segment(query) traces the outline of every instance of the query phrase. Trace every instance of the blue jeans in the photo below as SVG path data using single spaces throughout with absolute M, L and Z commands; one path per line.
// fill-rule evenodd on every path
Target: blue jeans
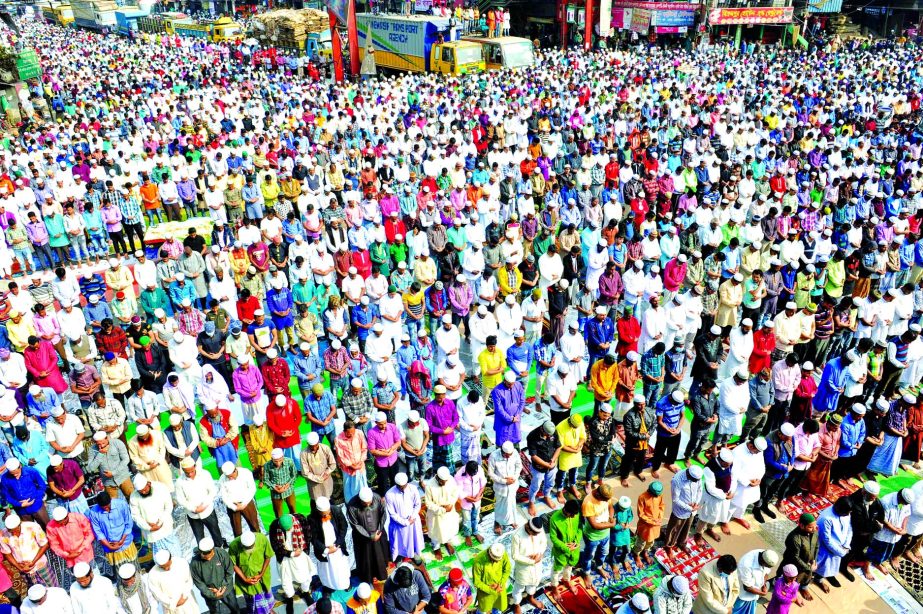
M 564 488 L 576 486 L 576 476 L 578 468 L 575 467 L 566 471 L 559 471 L 556 476 L 554 488 L 557 490 Z
M 474 536 L 477 532 L 480 516 L 480 503 L 472 505 L 471 509 L 462 509 L 462 517 L 463 523 L 461 529 L 463 536 L 467 537 Z
M 106 235 L 89 235 L 88 250 L 92 256 L 99 257 L 104 257 L 108 255 L 109 250 L 108 239 Z
M 537 493 L 541 490 L 543 498 L 549 498 L 554 490 L 553 483 L 558 469 L 552 468 L 545 473 L 541 473 L 537 471 L 534 465 L 531 468 L 531 479 L 528 494 L 528 498 L 530 503 L 534 502 Z
M 145 211 L 148 217 L 150 225 L 153 225 L 155 221 L 155 215 L 157 219 L 157 223 L 162 223 L 163 220 L 161 216 L 160 209 L 149 209 Z
M 603 479 L 611 457 L 611 451 L 607 450 L 605 454 L 601 456 L 593 455 L 588 455 L 588 462 L 585 475 L 585 479 L 589 484 L 595 471 L 599 480 Z
M 31 271 L 36 269 L 32 254 L 32 250 L 28 248 L 23 249 L 15 249 L 13 250 L 15 257 L 18 262 L 23 273 L 24 273 L 27 268 Z
M 647 405 L 652 407 L 659 399 L 662 382 L 650 382 L 645 380 L 643 383 L 643 393 L 645 397 Z
M 597 541 L 592 541 L 584 536 L 584 548 L 578 561 L 578 568 L 585 571 L 589 569 L 589 564 L 592 561 L 596 567 L 602 567 L 607 557 L 609 549 L 609 535 Z

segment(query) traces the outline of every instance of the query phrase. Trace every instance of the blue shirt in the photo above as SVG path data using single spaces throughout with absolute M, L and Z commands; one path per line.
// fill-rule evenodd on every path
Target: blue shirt
M 512 366 L 513 363 L 521 363 L 526 365 L 520 370 L 528 372 L 535 357 L 534 346 L 525 343 L 518 345 L 514 343 L 506 350 L 506 360 L 508 365 Z M 518 377 L 520 369 L 513 369 Z
M 866 426 L 863 418 L 861 417 L 856 421 L 854 421 L 851 413 L 844 418 L 841 427 L 841 431 L 840 446 L 838 456 L 841 458 L 853 457 L 857 452 L 856 444 L 862 444 L 866 437 Z
M 184 281 L 183 286 L 180 286 L 178 281 L 175 281 L 170 284 L 168 291 L 169 297 L 172 303 L 176 306 L 180 306 L 185 299 L 189 299 L 192 304 L 195 305 L 197 298 L 196 292 L 194 287 L 191 283 Z
M 303 405 L 306 413 L 318 420 L 322 421 L 327 419 L 331 412 L 331 406 L 336 406 L 336 401 L 329 391 L 325 390 L 319 398 L 312 394 L 308 395 L 304 400 Z M 312 424 L 312 431 L 320 433 L 325 433 L 331 431 L 334 425 L 331 423 L 325 429 Z
M 685 406 L 684 402 L 675 402 L 672 397 L 672 393 L 662 397 L 655 405 L 656 414 L 668 428 L 675 429 L 679 425 Z M 658 426 L 658 435 L 668 436 L 673 436 Z
M 353 324 L 358 326 L 359 324 L 366 325 L 372 323 L 378 314 L 377 307 L 371 305 L 364 307 L 361 305 L 356 305 L 350 310 Z M 367 339 L 371 329 L 368 329 L 356 326 L 357 334 L 358 339 L 363 340 Z
M 418 359 L 418 351 L 411 345 L 402 345 L 397 350 L 396 355 L 398 370 L 405 374 L 413 362 Z
M 313 351 L 306 356 L 302 353 L 300 353 L 290 360 L 293 375 L 295 375 L 298 380 L 299 387 L 304 389 L 309 388 L 316 383 L 320 383 L 322 379 L 322 365 L 319 357 Z M 312 373 L 316 377 L 312 380 L 307 379 Z
M 30 392 L 27 396 L 28 415 L 39 422 L 43 428 L 50 415 L 53 408 L 60 405 L 61 402 L 58 394 L 51 388 L 42 386 L 43 398 L 40 402 Z M 49 414 L 43 418 L 41 414 Z
M 601 321 L 594 318 L 588 321 L 585 326 L 585 339 L 590 352 L 595 353 L 604 351 L 599 345 L 605 343 L 611 343 L 614 339 L 615 328 L 611 319 L 607 317 Z
M 86 514 L 96 539 L 111 542 L 117 542 L 127 535 L 131 535 L 134 524 L 131 516 L 129 504 L 123 499 L 112 499 L 109 512 L 104 511 L 99 505 L 92 506 Z M 131 547 L 133 543 L 132 539 L 126 539 L 122 547 L 114 551 L 101 544 L 105 552 L 121 552 Z
M 14 478 L 9 471 L 0 476 L 0 494 L 5 502 L 13 507 L 18 514 L 33 514 L 43 507 L 44 503 L 43 499 L 48 485 L 39 471 L 31 466 L 23 465 L 21 469 L 21 474 L 19 478 Z M 23 507 L 22 502 L 31 499 L 33 503 Z

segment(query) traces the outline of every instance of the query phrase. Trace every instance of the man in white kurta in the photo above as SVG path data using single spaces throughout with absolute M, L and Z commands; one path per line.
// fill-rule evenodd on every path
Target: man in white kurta
M 168 355 L 175 368 L 176 372 L 181 375 L 192 388 L 196 389 L 201 378 L 201 365 L 197 362 L 198 352 L 195 338 L 176 330 L 169 342 L 168 349 Z
M 736 372 L 733 376 L 725 380 L 720 384 L 719 393 L 719 409 L 718 414 L 719 420 L 715 440 L 715 447 L 725 446 L 731 436 L 740 435 L 742 430 L 742 415 L 746 412 L 750 399 L 750 395 L 748 382 L 749 376 L 745 366 Z
M 132 520 L 141 528 L 146 541 L 150 543 L 155 553 L 164 550 L 168 550 L 176 556 L 181 554 L 180 544 L 174 532 L 173 513 L 173 503 L 171 493 L 166 486 L 158 482 L 152 482 L 140 474 L 136 474 L 133 479 L 134 490 L 129 499 Z
M 574 381 L 579 383 L 583 380 L 587 370 L 585 365 L 584 358 L 586 351 L 586 343 L 583 335 L 579 334 L 577 321 L 571 321 L 568 325 L 568 331 L 560 338 L 560 351 L 561 355 L 558 360 L 559 364 L 566 364 L 569 366 L 571 375 Z
M 197 542 L 204 538 L 206 528 L 215 544 L 223 544 L 224 540 L 220 533 L 217 517 L 215 513 L 214 502 L 217 495 L 217 485 L 210 473 L 198 467 L 190 456 L 182 460 L 180 465 L 181 474 L 177 480 L 175 493 L 176 501 L 185 510 L 193 532 Z
M 124 563 L 118 567 L 119 584 L 116 588 L 116 593 L 119 604 L 118 614 L 162 614 L 163 610 L 161 604 L 156 600 L 151 592 L 147 574 L 138 571 L 134 564 Z M 145 609 L 142 599 L 142 592 L 150 609 L 148 613 Z M 141 584 L 136 589 L 135 584 Z
M 730 377 L 741 368 L 746 368 L 753 350 L 752 320 L 746 318 L 741 322 L 741 326 L 731 330 L 729 336 L 729 351 L 726 359 L 720 366 L 718 372 L 718 382 L 722 381 Z
M 543 609 L 533 595 L 543 582 L 542 562 L 547 553 L 548 545 L 547 537 L 540 519 L 532 518 L 524 526 L 513 535 L 511 546 L 511 557 L 514 565 L 511 601 L 515 613 L 519 614 L 521 610 L 520 605 L 524 594 L 528 596 L 526 600 L 538 610 Z
M 479 356 L 482 350 L 486 349 L 486 340 L 488 336 L 496 336 L 498 333 L 498 326 L 496 318 L 484 305 L 480 305 L 475 314 L 470 315 L 468 324 L 471 348 L 471 355 L 475 357 Z M 474 359 L 473 364 L 474 375 L 480 376 L 480 366 L 478 361 Z
M 199 607 L 193 595 L 193 582 L 188 563 L 181 557 L 172 557 L 168 551 L 162 550 L 154 555 L 155 565 L 148 574 L 148 580 L 151 591 L 156 601 L 161 604 L 165 614 L 199 614 Z
M 72 609 L 70 597 L 64 589 L 56 587 L 45 587 L 44 585 L 34 584 L 29 588 L 26 599 L 24 599 L 19 609 L 20 614 L 72 614 Z
M 765 466 L 763 454 L 767 447 L 767 442 L 762 436 L 736 447 L 733 452 L 733 464 L 738 485 L 735 495 L 731 502 L 731 517 L 746 529 L 750 528 L 749 524 L 743 517 L 748 507 L 760 499 L 760 483 L 765 473 Z
M 499 534 L 508 527 L 518 528 L 519 524 L 516 501 L 516 494 L 519 484 L 519 477 L 522 471 L 522 464 L 521 459 L 512 442 L 508 441 L 490 455 L 488 462 L 488 477 L 492 480 L 495 497 L 494 520 L 495 533 Z
M 685 304 L 686 299 L 685 295 L 677 293 L 666 307 L 664 307 L 665 327 L 663 341 L 666 348 L 672 348 L 675 340 L 685 341 L 687 331 L 687 312 Z
M 644 311 L 641 320 L 641 335 L 639 341 L 639 351 L 642 355 L 657 343 L 663 341 L 667 320 L 665 311 L 659 304 L 659 297 L 651 297 L 649 303 L 650 307 Z
M 498 349 L 504 353 L 515 341 L 515 333 L 522 328 L 523 318 L 522 310 L 520 306 L 516 301 L 514 295 L 508 295 L 502 304 L 498 305 L 495 309 L 495 316 L 498 323 Z
M 107 578 L 92 571 L 87 563 L 81 562 L 75 564 L 72 570 L 76 580 L 70 587 L 71 603 L 74 614 L 111 614 L 117 612 L 120 604 L 116 596 L 112 582 Z
M 721 539 L 713 530 L 715 525 L 721 525 L 723 531 L 727 534 L 730 530 L 726 526 L 731 516 L 731 501 L 735 495 L 738 487 L 736 476 L 736 467 L 733 463 L 734 455 L 729 449 L 725 448 L 719 454 L 718 458 L 715 462 L 723 469 L 730 467 L 732 471 L 727 491 L 720 488 L 716 482 L 715 470 L 711 467 L 711 463 L 704 468 L 703 475 L 703 482 L 704 488 L 695 530 L 696 539 L 700 539 L 703 531 L 710 537 L 716 541 Z
M 458 535 L 459 529 L 460 517 L 455 507 L 458 500 L 458 487 L 447 467 L 440 467 L 435 477 L 427 483 L 424 495 L 424 502 L 427 510 L 426 517 L 428 535 L 433 545 L 433 549 L 437 554 L 437 559 L 441 558 L 441 546 L 445 543 L 450 555 L 455 551 L 450 541 Z
M 443 362 L 448 355 L 458 355 L 461 345 L 461 337 L 458 328 L 452 322 L 452 315 L 447 313 L 442 316 L 442 325 L 437 329 L 433 335 L 437 350 L 436 359 L 437 363 Z

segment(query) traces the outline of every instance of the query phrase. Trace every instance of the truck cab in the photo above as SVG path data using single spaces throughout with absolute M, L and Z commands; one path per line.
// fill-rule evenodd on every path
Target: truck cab
M 485 62 L 480 45 L 469 41 L 438 42 L 432 45 L 430 57 L 430 72 L 459 75 L 475 72 L 481 72 L 485 70 Z
M 503 68 L 514 68 L 530 66 L 534 64 L 534 48 L 532 42 L 528 39 L 516 37 L 500 37 L 491 39 L 477 38 L 465 38 L 482 46 L 487 70 L 495 70 Z

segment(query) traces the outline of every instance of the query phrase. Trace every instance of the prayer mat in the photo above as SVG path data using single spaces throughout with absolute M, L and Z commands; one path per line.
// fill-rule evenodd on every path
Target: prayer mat
M 633 573 L 624 572 L 624 568 L 620 568 L 620 576 L 617 580 L 611 574 L 608 579 L 602 577 L 594 570 L 590 572 L 590 583 L 606 603 L 614 610 L 622 603 L 628 599 L 640 589 L 650 595 L 660 583 L 665 574 L 662 567 L 656 562 L 649 566 L 638 568 L 633 566 Z
M 832 505 L 839 497 L 848 496 L 860 488 L 854 481 L 849 481 L 847 489 L 837 484 L 831 484 L 828 490 L 827 496 L 820 496 L 807 493 L 797 494 L 782 500 L 778 507 L 789 520 L 796 522 L 803 513 L 810 513 L 817 517 L 823 511 Z
M 556 610 L 564 614 L 613 614 L 614 610 L 599 594 L 593 586 L 588 586 L 582 578 L 575 578 L 576 593 L 566 588 L 558 592 L 548 589 L 544 595 Z
M 690 538 L 680 553 L 671 559 L 668 558 L 663 548 L 658 548 L 654 557 L 669 574 L 677 574 L 685 576 L 689 581 L 693 597 L 697 596 L 697 580 L 699 571 L 707 564 L 718 557 L 718 554 L 710 544 L 700 545 Z

